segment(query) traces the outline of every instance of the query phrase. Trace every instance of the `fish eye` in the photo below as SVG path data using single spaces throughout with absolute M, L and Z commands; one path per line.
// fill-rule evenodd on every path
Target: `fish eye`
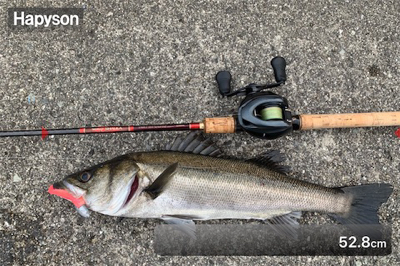
M 81 174 L 80 178 L 82 182 L 88 182 L 90 180 L 91 176 L 91 174 L 87 172 L 85 172 Z

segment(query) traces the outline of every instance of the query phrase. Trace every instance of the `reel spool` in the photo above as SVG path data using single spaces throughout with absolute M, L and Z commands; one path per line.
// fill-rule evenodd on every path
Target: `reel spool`
M 260 112 L 261 116 L 261 120 L 265 120 L 265 121 L 269 120 L 278 119 L 283 119 L 283 116 L 282 111 L 280 107 L 264 107 Z

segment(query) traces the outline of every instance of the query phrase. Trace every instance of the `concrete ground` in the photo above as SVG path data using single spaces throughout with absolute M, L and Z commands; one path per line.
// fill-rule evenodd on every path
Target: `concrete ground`
M 199 121 L 203 118 L 231 114 L 238 106 L 240 98 L 225 99 L 219 96 L 214 77 L 219 70 L 228 69 L 233 74 L 235 88 L 253 82 L 262 83 L 274 80 L 270 62 L 273 56 L 280 55 L 287 59 L 288 84 L 274 91 L 287 97 L 296 113 L 329 113 L 391 111 L 399 110 L 400 62 L 400 1 L 212 1 L 64 1 L 39 1 L 0 1 L 0 96 L 1 130 L 135 124 Z M 274 141 L 259 140 L 245 134 L 211 136 L 228 155 L 247 159 L 270 149 L 278 149 L 285 153 L 296 177 L 327 186 L 340 186 L 379 182 L 392 183 L 396 190 L 380 210 L 381 223 L 393 225 L 393 255 L 378 257 L 162 257 L 153 252 L 153 230 L 161 221 L 132 219 L 123 220 L 94 213 L 87 219 L 80 218 L 71 204 L 47 193 L 48 186 L 68 174 L 127 152 L 159 149 L 182 133 L 149 133 L 87 136 L 55 136 L 42 141 L 39 137 L 23 138 L 5 138 L 0 140 L 0 265 L 151 265 L 164 264 L 187 265 L 242 265 L 246 264 L 311 265 L 399 265 L 400 202 L 399 198 L 400 174 L 399 138 L 395 136 L 395 127 L 297 132 Z M 6 24 L 7 8 L 26 6 L 51 7 L 86 7 L 82 29 L 71 29 L 17 33 L 10 31 Z M 304 223 L 325 222 L 327 216 L 308 213 Z

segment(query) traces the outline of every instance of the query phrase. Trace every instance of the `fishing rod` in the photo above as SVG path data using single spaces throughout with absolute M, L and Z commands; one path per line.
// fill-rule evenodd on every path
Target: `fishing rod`
M 246 96 L 240 104 L 236 115 L 225 117 L 206 118 L 201 122 L 177 124 L 142 125 L 88 127 L 78 128 L 50 129 L 27 130 L 9 131 L 0 131 L 0 137 L 39 136 L 43 139 L 49 135 L 88 134 L 132 132 L 165 131 L 182 131 L 201 130 L 207 133 L 234 133 L 240 131 L 244 131 L 253 136 L 264 139 L 275 139 L 285 135 L 295 130 L 305 130 L 335 128 L 370 127 L 383 126 L 396 126 L 400 125 L 400 112 L 383 112 L 361 113 L 331 114 L 305 114 L 297 115 L 293 114 L 289 107 L 287 99 L 266 89 L 277 87 L 286 83 L 286 62 L 284 58 L 279 56 L 272 59 L 271 64 L 273 69 L 276 82 L 269 84 L 259 85 L 252 83 L 242 88 L 231 91 L 231 74 L 227 71 L 221 71 L 217 73 L 216 78 L 220 94 L 227 97 L 238 96 Z M 400 137 L 400 129 L 396 131 L 396 135 Z

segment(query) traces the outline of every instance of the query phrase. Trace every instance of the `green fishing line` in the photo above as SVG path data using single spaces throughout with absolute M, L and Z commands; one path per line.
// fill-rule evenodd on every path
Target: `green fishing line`
M 261 119 L 264 120 L 281 119 L 283 118 L 282 109 L 279 107 L 268 107 L 261 110 Z

